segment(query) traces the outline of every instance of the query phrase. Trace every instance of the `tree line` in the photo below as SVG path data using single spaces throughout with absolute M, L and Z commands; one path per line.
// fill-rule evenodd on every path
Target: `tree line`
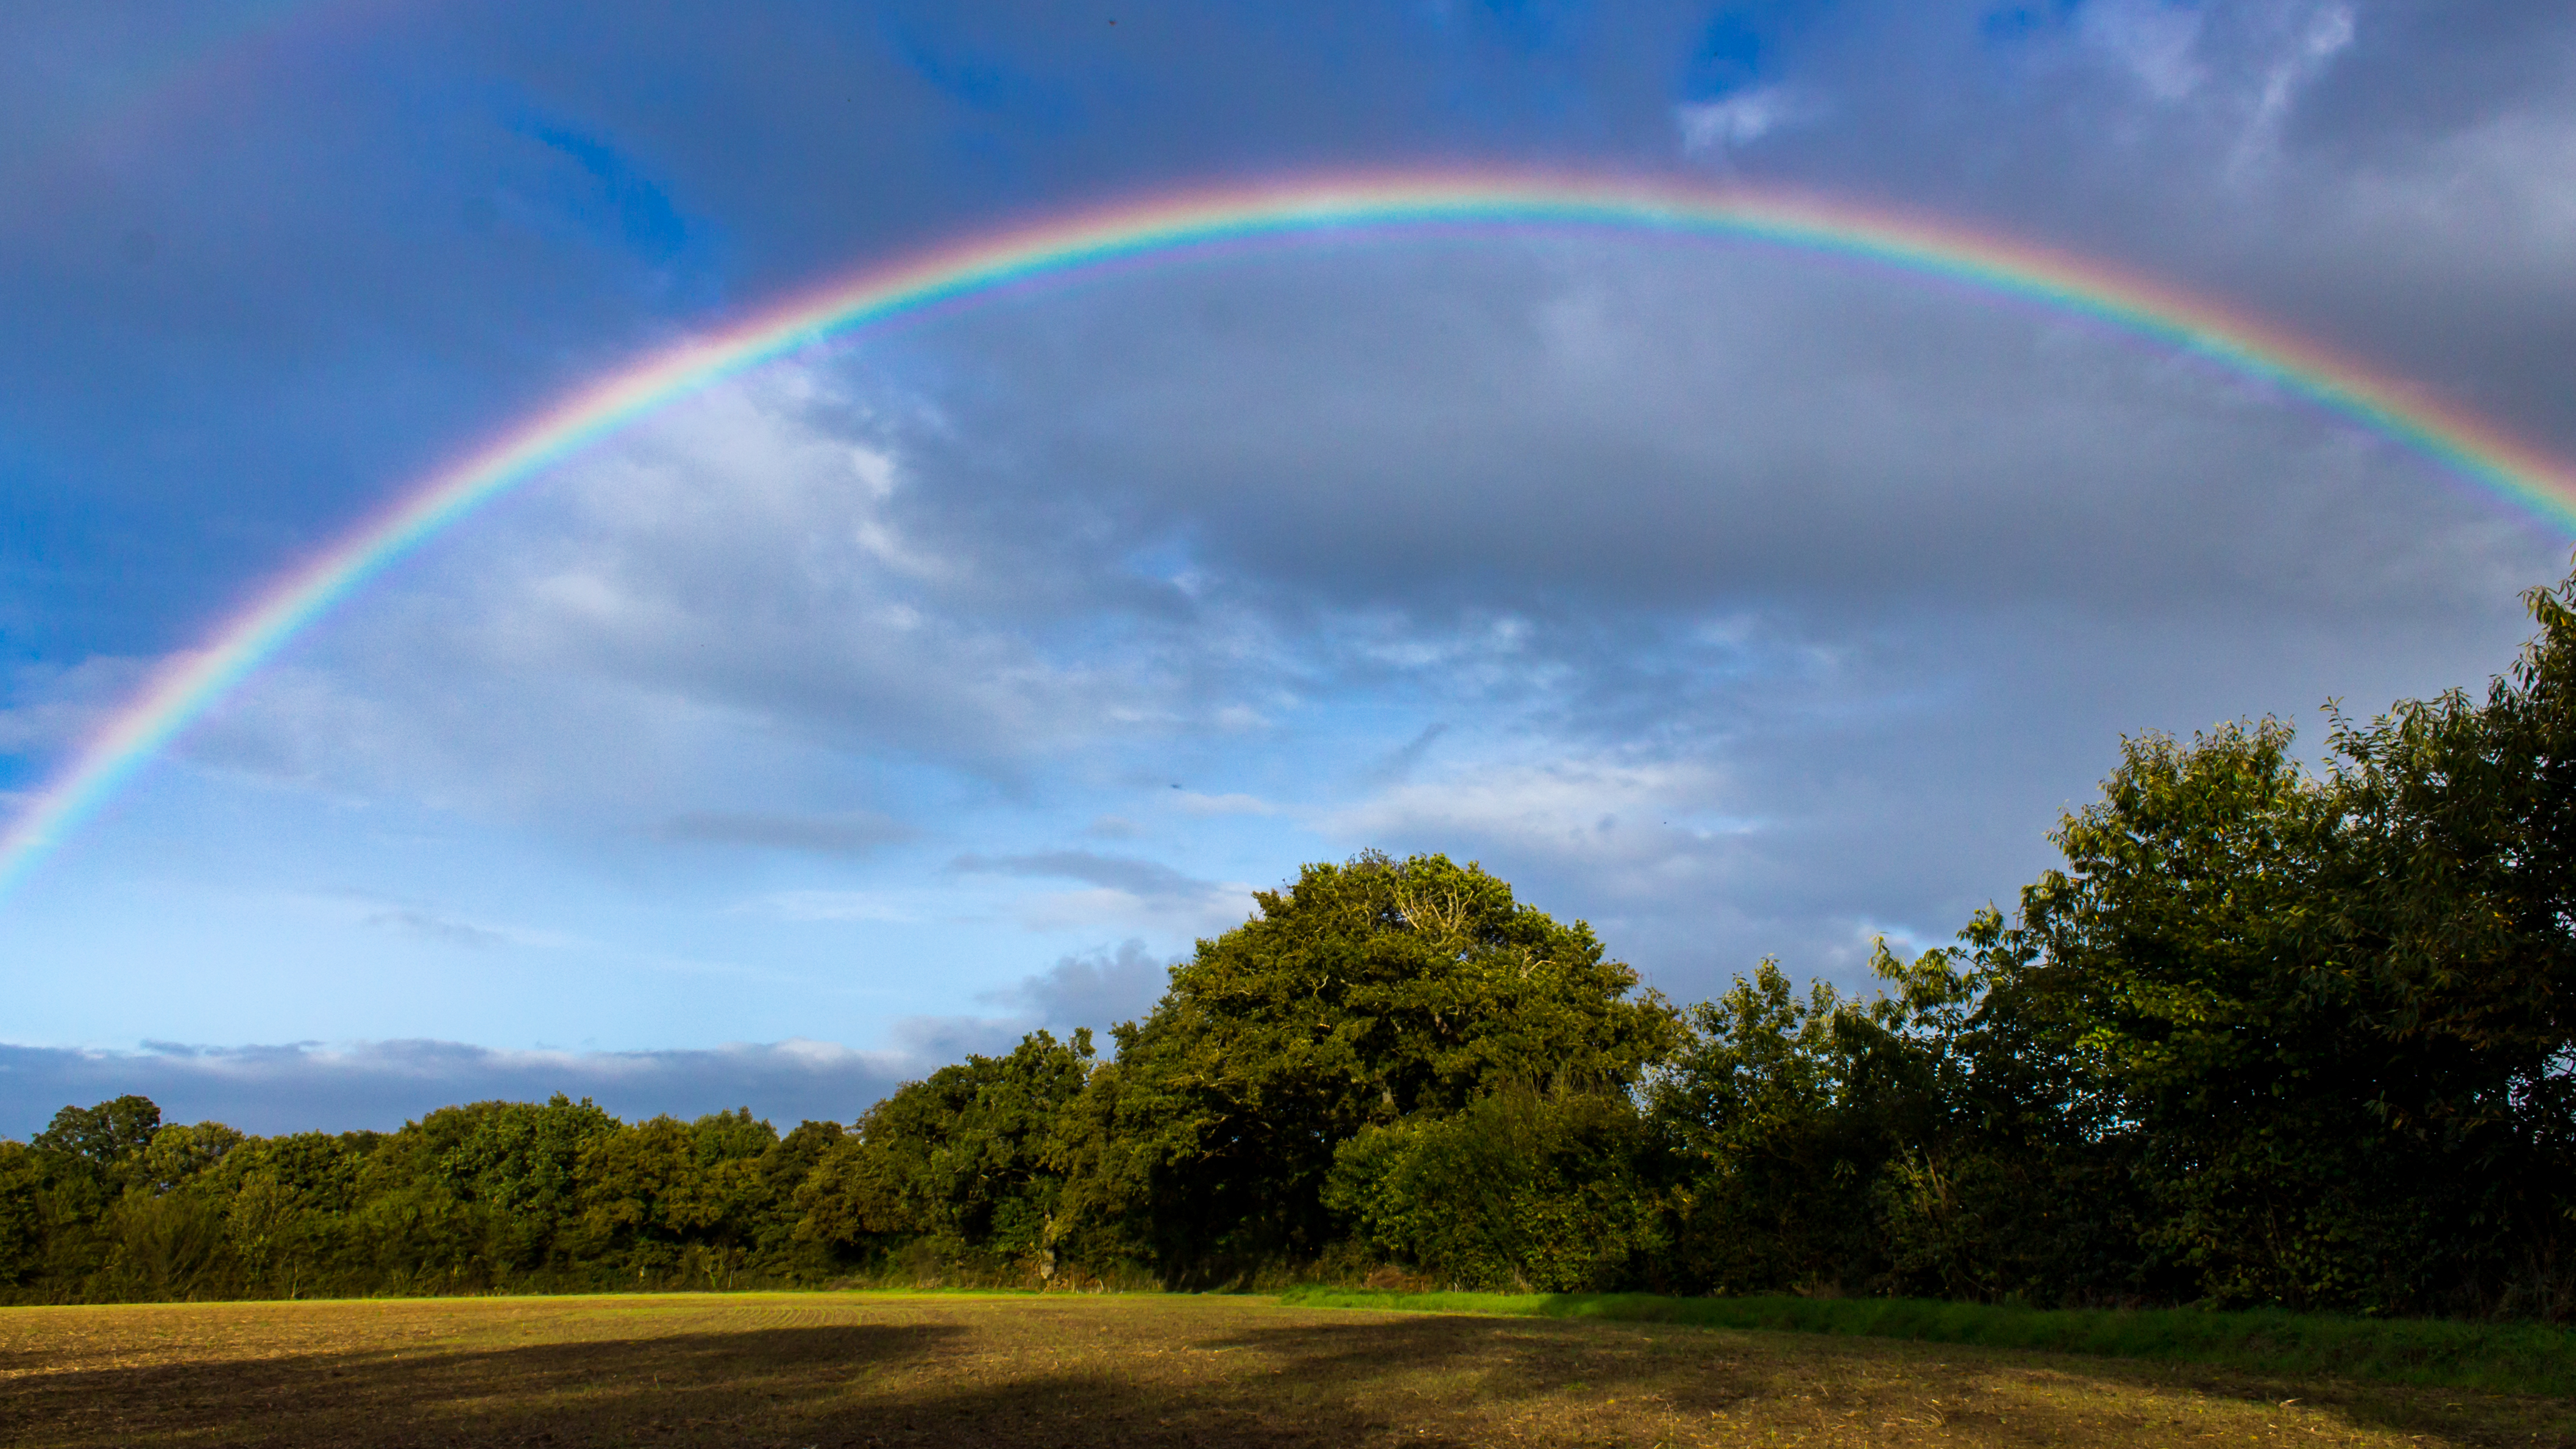
M 1763 963 L 1717 999 L 1682 1008 L 1645 989 L 1584 924 L 1562 925 L 1483 870 L 1435 855 L 1315 864 L 1173 970 L 1161 1001 L 1108 1035 L 1032 1033 L 1007 1054 L 971 1057 L 899 1088 L 848 1125 L 808 1121 L 782 1136 L 746 1111 L 624 1124 L 587 1102 L 483 1103 L 437 1110 L 397 1131 L 249 1137 L 215 1123 L 168 1124 L 139 1096 L 63 1111 L 29 1143 L 0 1141 L 0 1290 L 17 1301 L 728 1286 L 883 1279 L 1223 1288 L 1319 1277 L 1552 1291 L 1879 1294 L 2075 1305 L 2210 1303 L 2356 1312 L 2567 1318 L 2576 1288 L 2576 582 L 2526 595 L 2538 633 L 2481 696 L 2457 690 L 2357 722 L 2330 708 L 2329 764 L 2306 768 L 2277 720 L 2128 740 L 2098 799 L 2058 824 L 2062 865 L 1911 960 L 1878 947 L 1878 991 L 1853 999 Z

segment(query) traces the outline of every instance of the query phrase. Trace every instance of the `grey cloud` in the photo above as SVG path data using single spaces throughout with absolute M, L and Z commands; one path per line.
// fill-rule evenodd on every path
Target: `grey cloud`
M 950 869 L 963 873 L 999 874 L 1035 878 L 1070 879 L 1159 902 L 1195 902 L 1220 889 L 1215 883 L 1192 878 L 1162 863 L 1127 857 L 1107 856 L 1085 851 L 1057 851 L 1008 856 L 960 855 L 951 862 Z
M 1245 756 L 1350 742 L 1307 715 L 1364 710 L 1381 743 L 1456 720 L 1422 773 L 1534 757 L 1722 773 L 1756 830 L 1704 839 L 1636 815 L 1590 834 L 1428 809 L 1352 814 L 1346 841 L 1479 853 L 1551 910 L 1587 916 L 1671 981 L 1783 950 L 1797 964 L 1846 963 L 1873 922 L 1939 935 L 2044 859 L 2043 829 L 2109 765 L 2119 732 L 2471 683 L 2510 654 L 2514 588 L 2554 575 L 2563 546 L 2396 447 L 2156 348 L 1909 279 L 1729 245 L 1369 241 L 1092 282 L 882 334 L 626 439 L 439 545 L 191 740 L 192 758 L 326 789 L 377 789 L 634 841 L 698 815 L 710 835 L 830 857 L 870 842 L 792 823 L 853 760 L 971 776 L 954 794 L 1046 804 L 1048 772 L 1188 755 L 1194 782 Z M 2267 315 L 2562 444 L 2576 441 L 2565 162 L 2576 153 L 2576 23 L 2528 0 L 2357 3 L 2348 46 L 2297 69 L 2325 3 L 2031 6 L 2017 35 L 1994 4 L 1872 0 L 1808 12 L 1748 93 L 1831 98 L 1798 126 L 1721 113 L 1739 176 L 1903 205 L 2117 261 Z M 339 177 L 306 160 L 185 190 L 237 200 L 202 218 L 138 178 L 10 250 L 24 354 L 0 396 L 48 451 L 87 407 L 95 468 L 131 515 L 178 518 L 111 572 L 156 581 L 109 637 L 165 640 L 309 541 L 306 519 L 354 514 L 344 450 L 393 478 L 694 313 L 688 265 L 668 280 L 579 236 L 427 252 L 465 197 Z M 1059 24 L 972 6 L 910 15 L 930 53 L 1002 53 L 1082 123 L 1012 130 L 884 48 L 635 25 L 580 64 L 713 86 L 703 126 L 623 109 L 655 85 L 597 87 L 598 130 L 764 261 L 724 281 L 746 300 L 989 217 L 996 184 L 1027 208 L 1244 164 L 1402 156 L 1424 145 L 1627 167 L 1678 161 L 1673 78 L 1706 7 L 1342 20 L 1383 43 L 1354 48 L 1210 13 L 1132 29 L 1193 66 L 1145 65 Z M 222 130 L 229 153 L 299 157 L 317 103 L 364 136 L 417 128 L 317 73 Z M 988 849 L 958 867 L 1172 899 L 1214 889 L 1153 861 Z M 556 73 L 534 19 L 493 33 L 438 30 L 502 76 Z M 518 176 L 526 137 L 452 116 L 478 196 Z M 403 358 L 475 357 L 470 377 L 397 374 L 309 339 L 400 338 Z M 292 412 L 310 435 L 194 446 L 192 427 Z M 268 538 L 201 578 L 199 537 Z M 103 241 L 139 227 L 166 239 L 147 268 Z M 895 459 L 899 487 L 873 493 L 852 449 Z M 194 373 L 245 381 L 178 398 L 155 379 Z M 39 748 L 79 720 L 0 723 Z M 259 255 L 294 285 L 262 284 L 222 258 Z M 2119 49 L 2117 13 L 2173 28 Z M 877 177 L 871 188 L 810 187 L 812 174 Z M 707 76 L 702 52 L 754 62 Z
M 1129 939 L 1114 950 L 1061 958 L 1053 967 L 1006 990 L 987 994 L 983 999 L 990 1004 L 1024 1010 L 1037 1024 L 1063 1030 L 1086 1026 L 1098 1030 L 1145 1015 L 1168 986 L 1168 974 L 1174 962 L 1150 952 L 1140 940 Z
M 383 910 L 366 917 L 366 925 L 395 930 L 418 938 L 471 949 L 490 949 L 510 944 L 513 938 L 508 934 L 420 909 L 406 907 Z
M 812 375 L 843 411 L 762 400 L 710 407 L 731 428 L 654 442 L 534 505 L 423 608 L 474 626 L 444 638 L 456 667 L 409 671 L 388 687 L 459 697 L 481 676 L 513 713 L 380 711 L 457 732 L 445 754 L 483 779 L 589 772 L 610 799 L 708 798 L 702 760 L 718 760 L 761 831 L 825 760 L 934 761 L 1021 789 L 1056 766 L 1149 768 L 1327 821 L 1325 853 L 1378 845 L 1481 857 L 1559 914 L 1587 916 L 1678 991 L 1776 950 L 1803 968 L 1849 969 L 1872 922 L 1936 939 L 2039 867 L 2055 810 L 2088 794 L 2124 731 L 2440 689 L 2502 663 L 2520 630 L 2513 590 L 2556 571 L 2555 544 L 2450 491 L 2431 465 L 2238 379 L 2078 324 L 1771 252 L 1555 241 L 1285 256 L 1167 278 L 1112 280 L 915 330 L 906 342 L 949 387 L 932 406 L 869 413 L 865 366 Z M 1432 767 L 1466 781 L 1499 758 L 1590 760 L 1739 782 L 1721 807 L 1645 789 L 1538 831 L 1500 812 L 1366 811 L 1248 779 L 1248 758 L 1352 749 L 1345 709 L 1405 745 L 1334 780 L 1389 790 Z M 952 872 L 1077 881 L 1211 923 L 1242 901 L 1170 864 L 1107 853 L 985 849 L 952 858 Z M 1648 822 L 1658 803 L 1764 822 L 1710 838 Z M 1050 928 L 1085 928 L 1130 906 L 1077 901 L 1018 913 Z M 899 486 L 862 497 L 846 448 L 897 459 Z
M 848 1121 L 900 1082 L 936 1066 L 959 1045 L 991 1049 L 997 1034 L 968 1024 L 914 1024 L 895 1050 L 865 1053 L 827 1043 L 798 1041 L 708 1049 L 628 1052 L 503 1051 L 454 1042 L 403 1040 L 328 1046 L 310 1043 L 225 1048 L 154 1042 L 136 1053 L 0 1045 L 0 1132 L 22 1137 L 42 1127 L 57 1109 L 133 1092 L 152 1097 L 171 1121 L 217 1119 L 256 1133 L 392 1128 L 441 1106 L 488 1099 L 541 1100 L 554 1092 L 591 1099 L 628 1120 L 663 1112 L 688 1117 L 744 1105 L 785 1127 L 808 1117 Z
M 827 1042 L 796 1040 L 692 1050 L 626 1051 L 502 1050 L 436 1039 L 221 1047 L 153 1040 L 130 1052 L 0 1044 L 0 1135 L 22 1138 L 42 1128 L 56 1110 L 131 1092 L 152 1097 L 169 1121 L 219 1120 L 258 1133 L 393 1127 L 443 1106 L 490 1099 L 540 1100 L 556 1092 L 590 1098 L 628 1121 L 662 1112 L 687 1117 L 745 1105 L 784 1128 L 807 1118 L 849 1121 L 899 1084 L 971 1054 L 1005 1051 L 1031 1026 L 1105 1026 L 1141 1014 L 1162 991 L 1167 963 L 1131 939 L 1112 951 L 1063 957 L 1052 968 L 984 998 L 998 1016 L 908 1017 L 892 1024 L 885 1049 L 857 1050 Z
M 1445 721 L 1435 721 L 1425 726 L 1408 742 L 1392 751 L 1368 772 L 1367 779 L 1376 784 L 1401 784 L 1409 778 L 1441 736 L 1448 732 L 1449 726 Z
M 924 439 L 915 463 L 976 521 L 1036 516 L 1026 532 L 987 533 L 976 546 L 1061 574 L 1083 560 L 1058 544 L 1073 499 L 1092 498 L 1104 528 L 1186 536 L 1207 578 L 1195 627 L 1240 610 L 1281 637 L 1352 629 L 1377 608 L 1417 638 L 1519 612 L 1544 631 L 1587 609 L 1697 612 L 1774 605 L 1851 617 L 1890 608 L 2054 598 L 2092 612 L 2173 616 L 2229 594 L 2261 609 L 2348 609 L 2361 597 L 2396 603 L 2372 559 L 2401 517 L 2426 549 L 2483 550 L 2489 522 L 2443 498 L 2436 466 L 2230 377 L 2078 324 L 1925 290 L 1918 278 L 1846 273 L 1792 254 L 1571 244 L 1283 260 L 1224 277 L 1103 288 L 959 325 L 951 365 L 996 378 L 953 423 L 964 438 L 1017 438 L 1049 468 L 1024 477 Z M 1231 333 L 1193 320 L 1220 297 L 1265 324 Z M 1620 652 L 1571 648 L 1549 661 L 1577 668 Z

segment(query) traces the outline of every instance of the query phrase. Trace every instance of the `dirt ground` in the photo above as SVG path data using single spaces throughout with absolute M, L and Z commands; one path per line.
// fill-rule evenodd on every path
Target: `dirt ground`
M 0 1309 L 0 1443 L 25 1446 L 228 1445 L 860 1446 L 1011 1445 L 2446 1445 L 2576 1446 L 2576 1403 L 2262 1379 L 2097 1360 L 1783 1334 L 1286 1308 L 1255 1298 L 794 1294 Z

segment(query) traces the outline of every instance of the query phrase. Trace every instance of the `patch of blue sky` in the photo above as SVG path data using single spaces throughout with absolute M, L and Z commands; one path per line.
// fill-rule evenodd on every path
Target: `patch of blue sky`
M 1710 18 L 1687 61 L 1679 88 L 1683 101 L 1715 100 L 1771 79 L 1783 5 L 1729 5 Z
M 504 110 L 505 130 L 525 143 L 501 163 L 487 203 L 496 219 L 527 230 L 549 242 L 612 251 L 636 266 L 635 280 L 659 299 L 695 309 L 721 303 L 723 289 L 720 238 L 712 223 L 686 212 L 648 162 L 612 141 L 570 122 L 519 105 Z
M 1476 9 L 1483 32 L 1526 54 L 1537 54 L 1561 46 L 1578 27 L 1578 18 L 1590 16 L 1597 7 L 1568 0 L 1481 0 Z
M 1127 574 L 1137 579 L 1170 586 L 1187 596 L 1196 597 L 1207 585 L 1208 579 L 1194 541 L 1184 534 L 1173 533 L 1128 550 L 1119 560 L 1119 567 Z
M 909 16 L 888 14 L 879 25 L 884 44 L 903 65 L 945 97 L 985 117 L 1058 124 L 1071 120 L 1079 108 L 1068 88 L 998 49 L 965 36 L 953 25 L 942 28 L 929 16 L 917 12 Z
M 2064 28 L 2082 7 L 2084 0 L 2019 0 L 1987 10 L 1978 20 L 1978 34 L 1989 43 L 2006 45 L 2022 43 L 2038 35 Z
M 591 179 L 592 185 L 564 189 L 567 210 L 590 220 L 603 231 L 613 228 L 628 249 L 647 259 L 666 262 L 677 256 L 689 241 L 689 228 L 662 188 L 644 175 L 621 153 L 602 141 L 566 127 L 538 124 L 527 127 L 527 134 L 570 159 Z
M 547 1040 L 595 1041 L 609 1047 L 814 1037 L 873 1045 L 904 1017 L 955 1013 L 962 990 L 1006 989 L 1060 956 L 1140 935 L 1161 950 L 1184 949 L 1199 919 L 1158 930 L 1062 880 L 961 875 L 946 868 L 966 841 L 989 856 L 1034 855 L 1073 833 L 1071 817 L 986 808 L 954 820 L 935 838 L 865 863 L 747 850 L 689 850 L 682 869 L 643 843 L 625 858 L 566 869 L 578 849 L 560 838 L 401 803 L 329 801 L 182 764 L 160 771 L 151 791 L 77 842 L 76 868 L 0 917 L 0 957 L 55 963 L 44 981 L 22 981 L 16 1001 L 36 1045 L 124 1047 L 150 1037 L 198 1043 L 400 1037 L 494 1037 L 515 1048 Z M 1204 839 L 1191 865 L 1222 864 L 1234 851 Z

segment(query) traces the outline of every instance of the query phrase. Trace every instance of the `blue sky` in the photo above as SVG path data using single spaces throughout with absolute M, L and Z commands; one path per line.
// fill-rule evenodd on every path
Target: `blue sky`
M 1687 1000 L 1764 957 L 1852 985 L 1873 936 L 1934 943 L 2048 863 L 2045 833 L 2139 731 L 2358 708 L 2485 678 L 2523 637 L 2515 593 L 2564 573 L 2569 539 L 2377 436 L 2093 325 L 1853 266 L 1741 247 L 1535 236 L 1357 238 L 1121 271 L 843 339 L 666 408 L 438 538 L 258 672 L 0 903 L 0 1134 L 122 1089 L 251 1128 L 385 1126 L 449 1100 L 570 1090 L 620 1110 L 849 1118 L 895 1080 L 1038 1026 L 1108 1025 L 1150 1005 L 1164 966 L 1308 861 L 1378 847 L 1479 859 Z M 2574 454 L 2576 22 L 2536 5 L 2331 1 L 1763 4 L 426 6 L 202 3 L 25 9 L 0 25 L 0 809 L 22 805 L 153 667 L 405 486 L 590 378 L 868 262 L 1123 197 L 1355 169 L 1465 165 L 1782 186 L 1925 214 L 2122 265 L 2263 315 Z

